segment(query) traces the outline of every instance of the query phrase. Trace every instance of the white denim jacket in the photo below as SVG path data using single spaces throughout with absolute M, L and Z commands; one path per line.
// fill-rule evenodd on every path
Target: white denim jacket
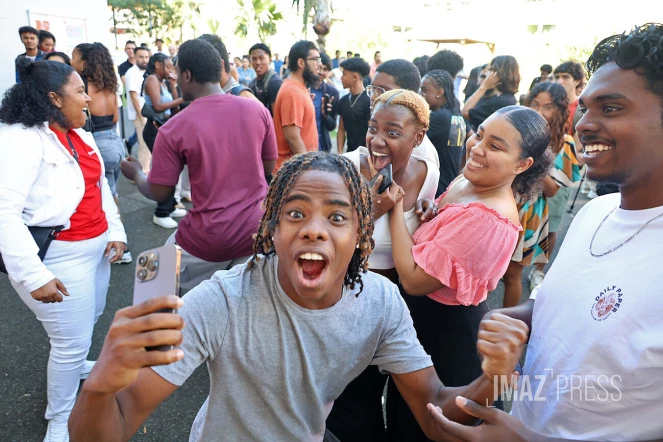
M 43 126 L 27 128 L 20 124 L 7 125 L 0 128 L 0 250 L 10 278 L 32 292 L 55 278 L 38 257 L 38 248 L 26 226 L 41 226 L 48 227 L 64 225 L 67 230 L 70 226 L 70 218 L 83 198 L 85 186 L 82 171 L 72 156 L 45 122 Z M 81 129 L 75 129 L 78 134 L 94 151 L 100 160 L 102 173 L 99 185 L 102 191 L 102 207 L 108 223 L 108 241 L 127 242 L 126 234 L 106 179 L 103 160 L 91 134 Z

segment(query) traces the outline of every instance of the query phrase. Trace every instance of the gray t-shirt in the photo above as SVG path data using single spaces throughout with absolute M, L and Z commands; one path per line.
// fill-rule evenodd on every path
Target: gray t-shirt
M 335 400 L 350 382 L 369 365 L 377 365 L 383 372 L 408 373 L 432 366 L 432 362 L 418 341 L 409 312 L 395 285 L 383 277 L 370 272 L 362 275 L 364 290 L 358 297 L 359 288 L 345 289 L 341 300 L 325 310 L 308 310 L 297 305 L 284 292 L 277 279 L 278 257 L 261 258 L 250 271 L 246 265 L 219 272 L 184 296 L 185 305 L 179 312 L 186 322 L 182 347 L 185 357 L 177 363 L 153 368 L 156 373 L 175 385 L 182 385 L 198 366 L 206 361 L 210 377 L 210 394 L 196 417 L 189 441 L 322 441 L 325 429 L 325 421 Z

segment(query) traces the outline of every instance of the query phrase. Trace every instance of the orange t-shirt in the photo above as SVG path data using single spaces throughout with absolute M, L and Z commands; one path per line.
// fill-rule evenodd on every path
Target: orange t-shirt
M 276 138 L 278 149 L 278 157 L 276 165 L 275 173 L 285 161 L 294 155 L 285 138 L 283 128 L 285 126 L 295 125 L 301 129 L 301 137 L 306 147 L 307 151 L 318 151 L 318 137 L 315 108 L 312 99 L 308 90 L 303 84 L 290 79 L 286 79 L 279 90 L 276 101 L 274 105 L 274 118 Z

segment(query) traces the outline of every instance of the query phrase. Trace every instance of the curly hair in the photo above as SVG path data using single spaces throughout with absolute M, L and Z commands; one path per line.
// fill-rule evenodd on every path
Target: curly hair
M 454 51 L 450 50 L 441 50 L 432 56 L 429 60 L 427 66 L 429 70 L 445 70 L 454 78 L 463 69 L 464 61 L 460 55 Z
M 96 42 L 94 43 L 83 43 L 78 45 L 74 48 L 74 52 L 78 52 L 83 60 L 86 64 L 81 75 L 100 89 L 114 94 L 116 92 L 118 83 L 114 68 L 113 60 L 108 49 L 102 43 Z
M 521 79 L 518 61 L 512 56 L 504 55 L 502 56 L 498 56 L 492 59 L 489 65 L 489 69 L 495 71 L 500 79 L 501 83 L 497 88 L 501 93 L 515 94 L 518 90 Z
M 614 35 L 603 40 L 598 44 L 587 61 L 586 67 L 590 75 L 594 73 L 606 63 L 613 61 L 622 69 L 632 69 L 647 80 L 648 89 L 657 95 L 663 97 L 663 24 L 655 23 L 648 23 L 641 26 L 635 27 L 628 35 L 625 33 Z
M 531 157 L 534 162 L 530 168 L 516 176 L 512 185 L 514 192 L 527 200 L 534 198 L 541 192 L 544 179 L 548 174 L 549 170 L 553 163 L 554 156 L 548 148 L 551 140 L 549 126 L 544 117 L 535 111 L 527 107 L 515 105 L 502 108 L 495 112 L 494 115 L 503 115 L 515 129 L 519 132 L 521 140 L 520 145 L 521 152 L 520 159 Z
M 569 102 L 568 95 L 564 87 L 557 83 L 549 82 L 544 82 L 536 85 L 529 93 L 525 101 L 525 105 L 529 107 L 532 101 L 541 93 L 546 92 L 550 95 L 554 109 L 553 115 L 549 123 L 551 142 L 551 148 L 554 154 L 558 154 L 564 146 L 566 132 L 569 127 Z
M 64 88 L 69 82 L 72 74 L 76 72 L 72 67 L 64 63 L 44 60 L 32 63 L 27 57 L 22 57 L 15 63 L 21 82 L 11 87 L 4 95 L 0 109 L 0 122 L 7 124 L 22 124 L 26 127 L 41 126 L 44 122 L 55 123 L 66 129 L 70 128 L 71 124 L 62 111 L 54 105 L 48 94 L 52 92 L 62 96 Z
M 357 213 L 359 222 L 358 230 L 359 240 L 359 247 L 355 250 L 350 262 L 343 282 L 353 290 L 358 282 L 362 292 L 364 286 L 360 275 L 368 270 L 368 258 L 374 248 L 373 231 L 372 204 L 370 191 L 364 179 L 351 161 L 340 155 L 333 155 L 323 152 L 309 152 L 293 157 L 284 163 L 272 180 L 266 197 L 263 203 L 265 209 L 257 233 L 254 237 L 254 253 L 252 258 L 249 262 L 249 269 L 259 259 L 258 255 L 270 256 L 276 253 L 272 237 L 279 222 L 284 202 L 300 175 L 304 172 L 310 170 L 327 171 L 339 174 L 345 181 L 351 196 L 353 210 Z
M 453 79 L 449 73 L 443 70 L 436 69 L 428 72 L 423 78 L 429 78 L 438 88 L 443 89 L 446 103 L 443 107 L 451 110 L 454 115 L 461 115 L 460 104 L 455 95 Z
M 430 120 L 430 109 L 428 104 L 422 96 L 410 90 L 398 89 L 393 89 L 395 90 L 388 91 L 379 96 L 374 102 L 373 109 L 377 109 L 377 105 L 381 103 L 387 106 L 395 106 L 397 105 L 407 107 L 411 112 L 417 125 L 426 130 L 428 129 Z

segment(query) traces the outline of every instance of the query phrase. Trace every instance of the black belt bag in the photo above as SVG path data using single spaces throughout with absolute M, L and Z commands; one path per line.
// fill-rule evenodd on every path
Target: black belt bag
M 35 242 L 39 249 L 38 256 L 43 261 L 46 255 L 48 249 L 52 241 L 56 238 L 58 234 L 65 226 L 48 227 L 28 226 L 28 228 Z M 0 256 L 0 272 L 7 274 L 8 273 L 1 255 Z

